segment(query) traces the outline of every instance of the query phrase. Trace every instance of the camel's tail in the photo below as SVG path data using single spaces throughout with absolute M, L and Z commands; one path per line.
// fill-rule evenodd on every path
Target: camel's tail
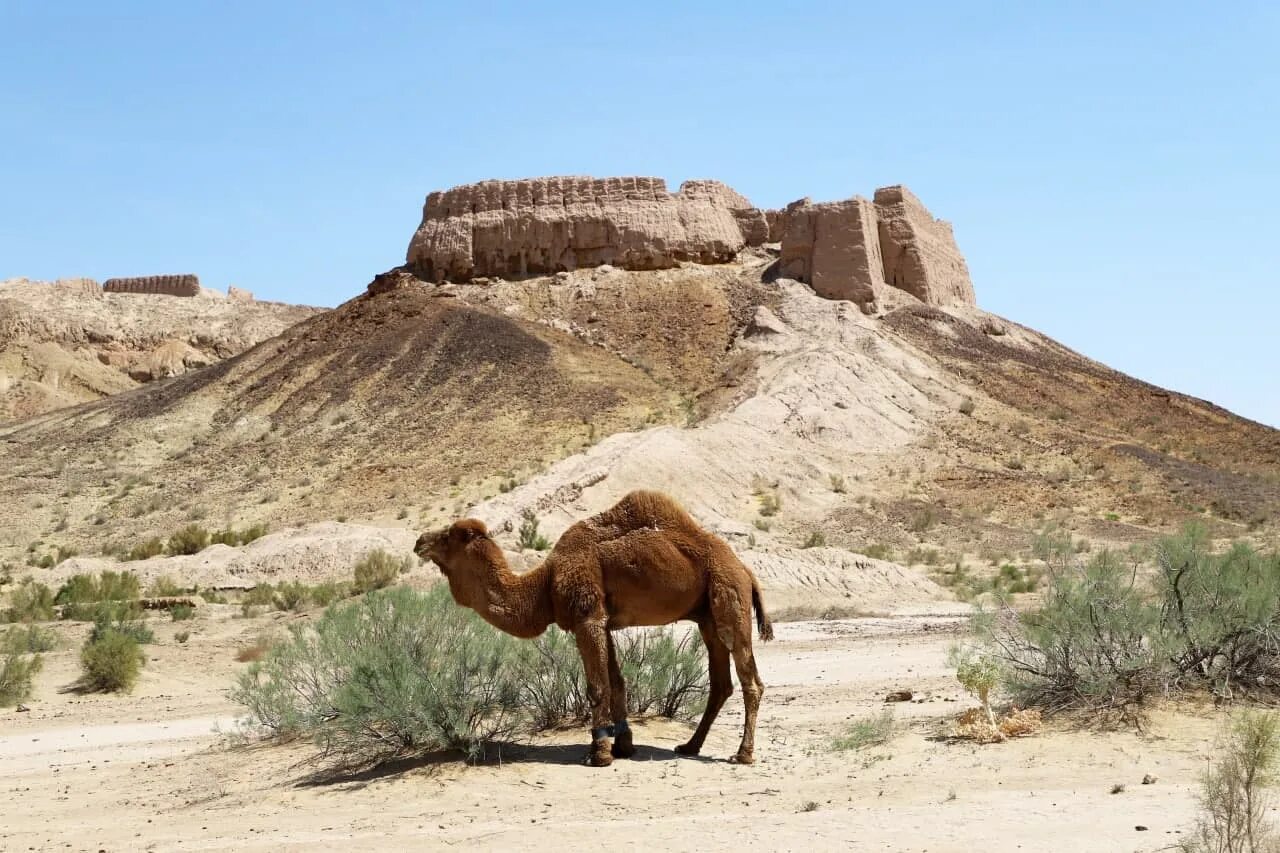
M 762 641 L 767 642 L 774 639 L 773 627 L 765 610 L 761 591 L 758 583 L 753 576 L 752 583 L 752 600 L 755 612 L 759 636 Z

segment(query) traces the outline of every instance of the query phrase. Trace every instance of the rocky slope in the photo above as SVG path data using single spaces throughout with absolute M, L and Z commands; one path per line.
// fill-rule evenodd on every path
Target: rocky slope
M 0 282 L 0 424 L 128 390 L 146 382 L 177 375 L 224 360 L 316 313 L 319 309 L 231 297 L 200 288 L 194 276 L 171 276 L 172 285 L 162 277 L 108 281 L 107 291 L 88 278 L 36 283 L 22 278 Z
M 263 539 L 261 554 L 297 553 L 297 559 L 248 561 L 224 553 L 206 567 L 244 579 L 278 576 L 281 564 L 312 580 L 343 566 L 290 545 L 332 520 L 398 529 L 394 534 L 343 532 L 339 540 L 409 542 L 411 533 L 465 513 L 485 518 L 511 549 L 524 513 L 533 512 L 550 535 L 637 487 L 666 489 L 739 548 L 779 604 L 880 608 L 947 596 L 938 585 L 1010 561 L 1029 561 L 1036 541 L 1051 533 L 1081 549 L 1146 541 L 1193 518 L 1209 524 L 1215 535 L 1276 541 L 1280 511 L 1280 432 L 1125 376 L 967 302 L 963 261 L 943 250 L 951 229 L 912 212 L 931 239 L 878 235 L 895 221 L 884 197 L 856 206 L 867 239 L 874 221 L 880 258 L 864 253 L 862 267 L 882 279 L 866 302 L 828 298 L 790 273 L 786 242 L 740 247 L 730 260 L 635 271 L 600 265 L 513 280 L 427 281 L 405 268 L 378 275 L 362 294 L 334 311 L 309 318 L 233 359 L 90 404 L 0 428 L 0 559 L 18 564 L 68 546 L 88 554 L 119 549 L 194 521 L 210 526 L 264 521 L 277 530 L 303 524 L 304 532 Z M 781 229 L 804 205 L 766 219 Z

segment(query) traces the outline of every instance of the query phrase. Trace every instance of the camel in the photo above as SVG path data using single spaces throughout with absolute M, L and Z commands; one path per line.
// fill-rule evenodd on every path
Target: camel
M 764 686 L 759 677 L 752 648 L 751 626 L 753 605 L 761 641 L 772 640 L 773 634 L 756 578 L 722 539 L 703 529 L 667 495 L 651 491 L 633 491 L 608 510 L 569 527 L 542 565 L 522 575 L 514 574 L 482 521 L 464 518 L 441 530 L 422 534 L 414 552 L 439 566 L 458 605 L 473 609 L 494 627 L 520 638 L 535 638 L 553 623 L 575 636 L 586 676 L 591 713 L 591 744 L 586 763 L 602 767 L 636 752 L 627 719 L 627 697 L 611 631 L 628 627 L 665 625 L 682 620 L 696 621 L 707 650 L 710 686 L 706 709 L 692 737 L 675 751 L 688 756 L 698 755 L 710 728 L 733 689 L 728 665 L 733 657 L 745 704 L 744 735 L 732 763 L 753 764 L 756 718 Z

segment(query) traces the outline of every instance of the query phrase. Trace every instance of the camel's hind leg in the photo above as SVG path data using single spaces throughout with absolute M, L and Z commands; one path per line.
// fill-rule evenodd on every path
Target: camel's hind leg
M 575 630 L 575 636 L 584 667 L 588 696 L 591 707 L 592 744 L 587 763 L 595 766 L 607 766 L 613 762 L 608 726 L 610 690 L 608 655 L 609 636 L 603 619 L 583 621 Z
M 754 740 L 759 706 L 764 690 L 764 686 L 757 672 L 750 636 L 750 619 L 748 613 L 747 626 L 743 634 L 744 641 L 734 644 L 733 655 L 742 691 L 745 710 L 744 734 L 738 752 L 730 761 L 748 765 L 754 762 Z
M 612 633 L 606 632 L 608 659 L 608 673 L 611 691 L 610 696 L 610 708 L 613 727 L 613 741 L 611 753 L 616 758 L 631 758 L 635 752 L 632 736 L 627 719 L 628 706 L 626 686 L 618 661 L 616 646 Z
M 730 661 L 730 652 L 718 635 L 709 617 L 704 617 L 699 624 L 700 631 L 707 649 L 710 686 L 709 693 L 703 716 L 694 734 L 688 742 L 676 747 L 676 752 L 685 755 L 697 755 L 700 751 L 710 728 L 722 707 L 733 691 L 729 665 Z

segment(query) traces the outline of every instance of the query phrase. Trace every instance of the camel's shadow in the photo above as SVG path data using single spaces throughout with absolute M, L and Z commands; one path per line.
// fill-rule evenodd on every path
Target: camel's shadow
M 417 771 L 437 771 L 466 761 L 466 756 L 457 751 L 440 751 L 413 757 L 382 762 L 371 766 L 331 766 L 318 769 L 296 780 L 295 787 L 321 787 L 344 785 L 360 788 L 384 779 L 392 779 Z M 503 743 L 492 745 L 481 759 L 470 762 L 473 766 L 497 766 L 520 763 L 571 766 L 584 766 L 589 747 L 584 744 L 531 744 Z M 615 764 L 676 761 L 712 762 L 716 759 L 703 756 L 685 756 L 666 748 L 637 744 L 635 755 L 626 759 L 615 759 Z

